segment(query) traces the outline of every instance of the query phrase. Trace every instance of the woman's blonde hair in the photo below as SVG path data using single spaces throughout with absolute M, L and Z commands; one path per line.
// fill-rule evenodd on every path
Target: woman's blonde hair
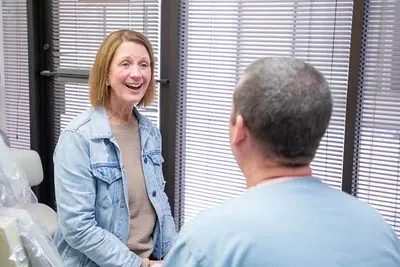
M 112 32 L 105 38 L 98 51 L 90 73 L 89 79 L 90 97 L 91 105 L 94 107 L 104 106 L 108 104 L 110 93 L 109 94 L 110 89 L 107 85 L 108 72 L 116 50 L 124 42 L 133 42 L 144 46 L 149 54 L 151 70 L 151 79 L 147 90 L 143 98 L 139 101 L 138 106 L 147 106 L 151 104 L 155 96 L 156 87 L 154 75 L 154 70 L 155 64 L 154 55 L 151 44 L 147 37 L 142 33 L 132 30 L 124 30 L 126 29 Z

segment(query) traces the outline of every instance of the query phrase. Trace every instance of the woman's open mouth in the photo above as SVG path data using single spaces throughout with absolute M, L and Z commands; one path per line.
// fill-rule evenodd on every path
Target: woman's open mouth
M 136 90 L 140 89 L 142 85 L 142 83 L 127 83 L 124 85 L 130 89 L 135 90 Z

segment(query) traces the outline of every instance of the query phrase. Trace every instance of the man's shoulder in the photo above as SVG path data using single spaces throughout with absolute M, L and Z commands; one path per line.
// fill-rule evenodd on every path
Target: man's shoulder
M 253 232 L 252 225 L 253 220 L 246 217 L 249 214 L 256 214 L 256 211 L 245 212 L 246 208 L 245 203 L 249 201 L 242 195 L 236 198 L 231 199 L 217 206 L 206 211 L 202 212 L 186 224 L 181 231 L 176 245 L 169 260 L 172 266 L 173 262 L 179 261 L 182 258 L 195 263 L 185 266 L 242 266 L 235 261 L 243 261 L 246 256 L 252 247 L 253 236 L 251 232 Z
M 223 239 L 231 233 L 247 227 L 244 224 L 250 220 L 242 220 L 247 214 L 252 212 L 251 202 L 246 196 L 247 192 L 246 193 L 228 200 L 223 203 L 200 213 L 190 221 L 183 228 L 183 232 L 188 235 L 193 239 L 198 240 L 201 242 L 209 243 L 211 239 Z M 210 238 L 204 238 L 204 236 L 208 236 Z

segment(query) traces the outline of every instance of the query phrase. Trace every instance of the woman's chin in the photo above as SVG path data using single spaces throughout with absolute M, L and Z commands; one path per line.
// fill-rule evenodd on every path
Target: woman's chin
M 131 95 L 126 97 L 123 99 L 123 103 L 124 102 L 129 105 L 137 105 L 143 97 L 143 95 Z
M 137 93 L 131 92 L 125 92 L 125 93 L 118 95 L 120 96 L 114 95 L 112 95 L 110 99 L 113 104 L 114 108 L 118 109 L 119 108 L 125 109 L 127 106 L 131 106 L 132 107 L 138 104 L 144 96 L 144 93 L 142 92 L 135 92 Z

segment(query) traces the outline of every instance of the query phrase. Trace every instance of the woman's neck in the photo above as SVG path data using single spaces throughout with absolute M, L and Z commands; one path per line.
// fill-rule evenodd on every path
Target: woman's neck
M 135 117 L 133 113 L 133 107 L 125 107 L 113 108 L 110 104 L 109 106 L 105 108 L 111 125 L 124 125 L 132 123 L 136 118 Z

